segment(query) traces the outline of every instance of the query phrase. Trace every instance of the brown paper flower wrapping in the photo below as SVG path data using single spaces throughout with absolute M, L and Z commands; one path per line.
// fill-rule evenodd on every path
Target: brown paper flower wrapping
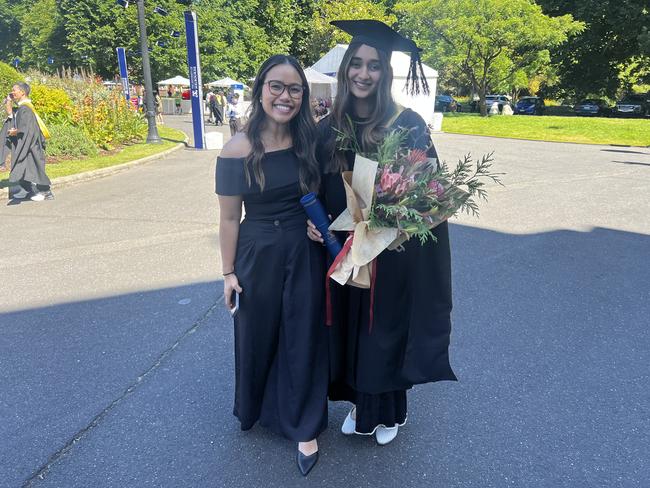
M 384 250 L 398 250 L 410 237 L 408 233 L 396 227 L 392 228 L 383 227 L 371 229 L 369 218 L 373 197 L 378 163 L 356 154 L 353 172 L 344 172 L 342 176 L 346 195 L 347 207 L 330 226 L 329 230 L 353 232 L 351 250 L 340 260 L 329 276 L 342 285 L 346 284 L 362 288 L 371 288 L 372 261 Z M 428 216 L 432 229 L 456 213 L 470 195 L 459 187 L 450 188 L 446 187 L 449 205 Z

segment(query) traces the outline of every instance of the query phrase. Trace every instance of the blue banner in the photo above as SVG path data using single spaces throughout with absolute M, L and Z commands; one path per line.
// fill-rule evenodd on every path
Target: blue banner
M 198 45 L 198 33 L 196 12 L 190 11 L 186 11 L 184 14 L 186 30 L 186 37 L 191 98 L 194 139 L 194 147 L 197 149 L 205 149 L 205 143 L 204 109 L 200 63 Z
M 118 62 L 123 92 L 127 102 L 131 101 L 130 100 L 130 94 L 128 76 L 127 65 L 126 58 L 125 49 L 121 47 L 117 47 L 116 50 L 117 52 Z

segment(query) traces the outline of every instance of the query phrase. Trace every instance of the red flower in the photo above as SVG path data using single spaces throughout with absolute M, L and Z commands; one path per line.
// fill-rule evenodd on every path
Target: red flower
M 410 151 L 407 157 L 407 161 L 412 164 L 420 163 L 423 162 L 427 161 L 427 157 L 426 152 L 420 149 L 414 149 Z

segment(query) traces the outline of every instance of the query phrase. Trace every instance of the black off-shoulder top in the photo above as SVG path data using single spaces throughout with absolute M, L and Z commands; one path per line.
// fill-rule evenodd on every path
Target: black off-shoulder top
M 252 174 L 250 186 L 246 181 L 245 168 L 245 158 L 217 158 L 216 173 L 216 193 L 223 196 L 233 196 L 242 195 L 247 220 L 267 220 L 301 218 L 305 218 L 305 214 L 300 201 L 302 194 L 299 182 L 299 162 L 292 148 L 282 150 L 267 152 L 262 159 L 262 167 L 265 177 L 265 185 L 262 191 Z

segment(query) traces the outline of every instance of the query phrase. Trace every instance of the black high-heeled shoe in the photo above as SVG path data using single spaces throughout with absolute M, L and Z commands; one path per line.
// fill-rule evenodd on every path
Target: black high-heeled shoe
M 319 455 L 318 451 L 310 455 L 306 455 L 298 450 L 297 459 L 297 464 L 300 471 L 303 476 L 307 476 L 312 469 L 316 464 L 318 460 Z

